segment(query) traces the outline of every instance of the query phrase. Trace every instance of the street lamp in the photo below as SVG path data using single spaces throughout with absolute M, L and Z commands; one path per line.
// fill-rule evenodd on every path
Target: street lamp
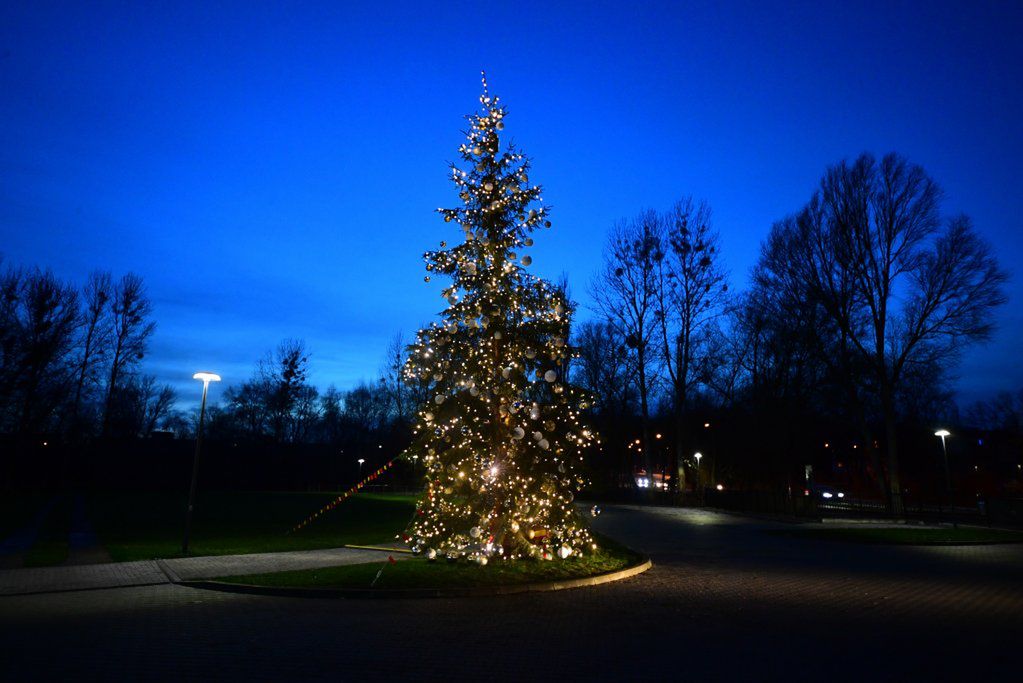
M 697 462 L 697 492 L 700 500 L 702 501 L 702 488 L 701 479 L 700 462 L 703 456 L 701 452 L 696 452 L 694 456 Z
M 717 429 L 711 429 L 712 426 L 710 422 L 705 422 L 702 427 L 710 433 L 712 454 L 711 472 L 711 484 L 717 484 L 716 471 L 716 466 L 719 456 L 719 452 L 716 443 L 716 435 Z
M 951 490 L 949 467 L 948 462 L 946 440 L 946 438 L 952 435 L 947 429 L 940 429 L 934 433 L 935 436 L 940 437 L 943 450 L 946 485 L 946 491 L 948 494 Z
M 210 382 L 221 382 L 221 376 L 208 372 L 198 372 L 193 375 L 193 379 L 203 381 L 203 386 L 200 411 L 200 417 L 196 439 L 196 447 L 194 455 L 193 466 L 186 517 L 186 524 L 182 547 L 182 554 L 187 555 L 189 550 L 189 542 L 194 502 L 197 485 L 197 472 L 203 434 L 205 406 Z
M 362 466 L 366 459 L 360 458 L 357 460 L 359 467 L 359 477 L 361 481 L 361 476 Z

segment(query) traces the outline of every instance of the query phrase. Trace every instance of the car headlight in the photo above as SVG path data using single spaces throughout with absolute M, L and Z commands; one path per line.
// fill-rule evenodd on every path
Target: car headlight
M 828 499 L 832 498 L 832 494 L 829 492 L 823 492 L 821 496 Z

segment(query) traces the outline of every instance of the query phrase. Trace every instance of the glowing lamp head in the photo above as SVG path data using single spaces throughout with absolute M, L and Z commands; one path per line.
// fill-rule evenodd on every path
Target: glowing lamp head
M 702 459 L 703 455 L 701 454 L 703 453 L 697 452 L 694 455 L 694 456 L 698 462 Z
M 212 382 L 216 382 L 221 381 L 221 377 L 215 373 L 205 372 L 198 372 L 193 375 L 193 379 L 199 380 L 206 384 Z
M 940 429 L 934 433 L 934 435 L 940 437 L 944 438 L 950 436 L 951 436 L 951 434 L 948 430 L 944 429 Z

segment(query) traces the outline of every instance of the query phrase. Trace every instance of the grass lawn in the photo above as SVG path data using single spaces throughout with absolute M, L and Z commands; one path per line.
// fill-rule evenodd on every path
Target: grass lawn
M 344 545 L 389 542 L 406 527 L 415 507 L 414 496 L 382 494 L 357 494 L 293 535 L 285 532 L 338 495 L 329 493 L 253 492 L 205 492 L 197 495 L 190 546 L 191 555 L 218 555 L 327 548 Z M 117 493 L 106 495 L 96 494 L 88 499 L 88 514 L 101 541 L 115 561 L 180 557 L 187 496 L 156 493 Z
M 1023 532 L 967 527 L 952 528 L 874 527 L 842 527 L 840 528 L 821 528 L 772 531 L 770 533 L 801 538 L 875 544 L 919 545 L 948 544 L 1004 543 L 1008 542 L 1023 543 Z
M 431 562 L 419 556 L 386 565 L 375 588 L 385 589 L 432 588 L 459 588 L 534 583 L 583 577 L 620 570 L 636 563 L 641 559 L 639 555 L 610 541 L 601 538 L 602 547 L 597 553 L 581 558 L 570 558 L 564 561 L 519 560 L 514 562 L 496 561 L 484 566 L 462 561 L 452 563 L 442 560 Z M 226 582 L 273 587 L 304 587 L 358 589 L 369 588 L 378 571 L 386 562 L 386 555 L 380 562 L 307 570 L 225 577 L 218 579 Z
M 24 566 L 29 567 L 50 566 L 61 564 L 67 560 L 69 549 L 69 542 L 68 535 L 70 530 L 72 506 L 72 501 L 70 497 L 64 496 L 57 501 L 50 511 L 40 528 L 36 541 L 24 555 Z

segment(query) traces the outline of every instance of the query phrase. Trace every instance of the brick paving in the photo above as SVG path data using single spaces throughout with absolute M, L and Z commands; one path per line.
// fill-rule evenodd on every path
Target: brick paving
M 256 554 L 193 557 L 154 561 L 145 561 L 37 568 L 23 568 L 0 570 L 0 596 L 6 596 L 165 584 L 180 580 L 204 579 L 217 577 L 314 568 L 386 560 L 387 554 L 380 551 L 339 548 L 335 549 Z
M 367 601 L 282 598 L 209 592 L 168 584 L 107 590 L 0 598 L 0 680 L 21 680 L 66 677 L 81 680 L 440 680 L 823 680 L 933 680 L 1010 681 L 1023 679 L 1023 661 L 1019 640 L 1023 625 L 1023 550 L 1020 546 L 920 547 L 870 546 L 775 536 L 764 532 L 779 525 L 701 511 L 612 507 L 596 520 L 595 527 L 651 554 L 656 566 L 633 580 L 597 587 L 551 593 L 482 598 Z

